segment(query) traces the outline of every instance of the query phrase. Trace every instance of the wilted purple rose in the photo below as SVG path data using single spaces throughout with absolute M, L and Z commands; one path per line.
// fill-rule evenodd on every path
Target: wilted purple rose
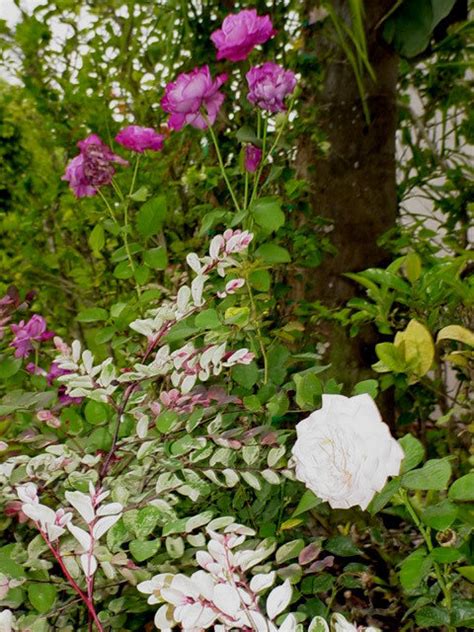
M 48 339 L 54 336 L 54 333 L 46 330 L 46 320 L 41 316 L 36 314 L 26 323 L 22 320 L 20 323 L 11 325 L 11 329 L 14 334 L 14 338 L 10 345 L 15 348 L 15 357 L 27 357 L 33 348 L 33 342 L 40 342 Z
M 80 154 L 71 160 L 68 164 L 64 175 L 62 179 L 68 182 L 76 197 L 95 196 L 99 187 L 110 183 L 115 172 L 113 163 L 117 163 L 125 166 L 129 163 L 119 156 L 113 153 L 111 149 L 95 134 L 91 134 L 85 140 L 77 142 L 80 150 Z
M 122 129 L 115 138 L 115 141 L 126 148 L 139 153 L 143 153 L 145 150 L 160 151 L 163 149 L 163 143 L 164 137 L 162 134 L 158 134 L 154 129 L 135 125 L 131 125 Z
M 247 145 L 245 148 L 245 153 L 244 164 L 246 171 L 252 173 L 256 172 L 261 162 L 262 156 L 262 150 L 254 145 Z
M 162 108 L 171 115 L 167 123 L 172 129 L 179 130 L 187 124 L 199 129 L 207 129 L 207 122 L 201 111 L 204 109 L 211 126 L 215 121 L 218 113 L 224 99 L 224 95 L 218 91 L 227 78 L 225 73 L 218 76 L 213 81 L 208 66 L 197 67 L 190 72 L 180 74 L 175 81 L 167 84 L 161 103 Z
M 246 77 L 250 90 L 248 96 L 248 100 L 262 109 L 273 113 L 283 111 L 286 109 L 284 102 L 285 97 L 292 93 L 296 85 L 296 78 L 293 72 L 285 69 L 274 62 L 267 62 L 262 65 L 257 67 L 253 67 L 247 72 Z
M 238 61 L 245 60 L 256 45 L 265 43 L 269 39 L 276 33 L 269 16 L 258 16 L 256 9 L 247 9 L 235 14 L 228 15 L 224 20 L 221 28 L 212 33 L 211 38 L 217 49 L 217 59 L 227 59 L 234 62 Z

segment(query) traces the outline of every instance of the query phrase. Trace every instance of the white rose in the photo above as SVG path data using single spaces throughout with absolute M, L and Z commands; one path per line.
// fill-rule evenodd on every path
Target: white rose
M 15 621 L 13 614 L 8 608 L 4 610 L 0 611 L 0 632 L 12 632 Z
M 369 395 L 364 394 L 348 398 L 340 395 L 322 395 L 323 407 L 296 425 L 297 439 L 292 451 L 296 464 L 296 478 L 301 481 L 320 498 L 328 502 L 332 508 L 347 508 L 358 505 L 365 510 L 375 494 L 383 488 L 389 476 L 398 475 L 404 454 L 400 446 L 391 435 L 388 427 L 382 420 L 376 405 Z

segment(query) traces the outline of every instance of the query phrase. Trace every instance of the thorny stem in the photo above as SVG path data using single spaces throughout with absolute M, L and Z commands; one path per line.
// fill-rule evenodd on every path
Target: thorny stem
M 75 592 L 77 593 L 86 606 L 90 615 L 95 623 L 99 632 L 104 632 L 104 628 L 99 620 L 93 603 L 93 599 L 92 595 L 89 596 L 84 593 L 72 577 L 66 567 L 58 550 L 54 548 L 46 534 L 40 527 L 39 523 L 35 523 L 37 528 L 54 557 L 58 563 L 66 579 Z

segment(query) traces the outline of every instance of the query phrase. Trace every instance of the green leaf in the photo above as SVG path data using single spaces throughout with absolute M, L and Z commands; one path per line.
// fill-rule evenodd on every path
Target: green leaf
M 269 232 L 277 231 L 285 222 L 285 216 L 281 208 L 281 204 L 279 198 L 265 197 L 258 200 L 252 206 L 250 210 L 257 224 L 266 231 Z
M 378 372 L 390 372 L 400 373 L 405 371 L 406 365 L 403 355 L 400 350 L 395 347 L 395 345 L 389 342 L 378 343 L 375 348 L 376 354 L 380 361 L 380 362 L 372 366 Z
M 103 227 L 101 224 L 97 224 L 91 232 L 89 236 L 88 241 L 90 247 L 95 255 L 97 256 L 103 248 L 105 244 L 105 235 Z
M 349 557 L 357 555 L 361 553 L 360 549 L 356 546 L 350 538 L 342 535 L 338 535 L 328 539 L 324 546 L 325 550 L 336 555 L 343 557 Z
M 309 490 L 306 490 L 302 496 L 295 510 L 292 515 L 294 517 L 298 516 L 308 511 L 322 503 L 322 500 L 315 496 L 315 494 Z
M 155 424 L 157 428 L 161 433 L 165 434 L 169 432 L 178 420 L 178 415 L 175 411 L 167 410 L 160 414 L 155 421 Z
M 474 501 L 474 472 L 471 472 L 466 475 L 460 478 L 453 483 L 450 488 L 448 494 L 449 498 L 454 501 L 459 502 L 465 502 Z
M 201 329 L 216 329 L 221 327 L 221 322 L 215 309 L 207 309 L 198 314 L 195 318 L 195 326 Z
M 295 400 L 298 406 L 303 410 L 309 410 L 314 409 L 315 403 L 315 398 L 321 396 L 323 390 L 321 382 L 317 376 L 312 373 L 307 373 L 305 374 L 295 374 L 293 378 L 296 386 L 296 393 Z
M 458 511 L 457 507 L 447 499 L 446 499 L 434 505 L 429 506 L 422 512 L 421 517 L 424 524 L 436 530 L 441 531 L 449 528 L 456 518 Z
M 378 381 L 374 379 L 368 379 L 360 382 L 355 385 L 353 389 L 353 394 L 356 395 L 368 393 L 374 400 L 378 394 L 379 386 Z
M 246 365 L 237 365 L 232 368 L 231 373 L 233 380 L 242 386 L 249 389 L 257 382 L 258 378 L 258 368 L 255 362 L 251 362 L 250 364 Z
M 241 143 L 251 143 L 257 145 L 261 144 L 261 143 L 255 133 L 254 129 L 245 125 L 237 130 L 236 135 L 237 140 Z
M 22 364 L 22 359 L 11 356 L 0 356 L 0 379 L 6 379 L 15 375 L 19 370 Z
M 422 627 L 431 627 L 433 626 L 438 627 L 448 625 L 450 622 L 449 613 L 446 609 L 434 606 L 424 606 L 417 611 L 415 615 L 416 623 Z
M 274 264 L 283 263 L 289 263 L 291 259 L 290 255 L 287 249 L 272 243 L 262 244 L 255 252 L 255 256 L 261 259 L 266 263 Z
M 161 513 L 157 508 L 152 505 L 139 510 L 138 514 L 135 521 L 135 533 L 138 539 L 144 539 L 153 532 L 159 520 Z
M 374 515 L 383 509 L 399 489 L 401 484 L 399 478 L 394 478 L 388 482 L 382 490 L 377 494 L 374 497 L 369 505 L 368 510 L 372 515 Z
M 142 562 L 147 559 L 151 558 L 157 552 L 160 547 L 160 540 L 146 541 L 142 541 L 137 539 L 131 541 L 129 545 L 130 552 L 135 560 L 138 562 Z
M 280 564 L 297 557 L 302 550 L 304 548 L 305 544 L 303 539 L 297 539 L 284 544 L 276 552 L 276 560 L 278 564 Z
M 155 248 L 145 251 L 143 255 L 143 259 L 145 264 L 151 268 L 159 270 L 165 270 L 168 264 L 168 259 L 166 249 L 161 246 Z
M 108 418 L 108 407 L 104 403 L 92 400 L 88 400 L 84 410 L 85 417 L 88 423 L 95 425 L 100 425 L 106 422 Z
M 250 317 L 250 309 L 245 306 L 241 307 L 230 307 L 226 309 L 224 316 L 226 324 L 231 324 L 235 325 L 239 327 L 243 327 L 247 325 L 249 321 Z
M 405 454 L 405 456 L 402 462 L 401 473 L 404 473 L 416 467 L 423 460 L 425 451 L 423 446 L 420 441 L 410 434 L 405 435 L 398 441 L 402 448 Z
M 137 230 L 145 238 L 150 237 L 156 234 L 161 230 L 167 211 L 167 200 L 165 195 L 160 195 L 144 203 L 137 214 Z
M 435 547 L 430 553 L 430 555 L 434 561 L 444 564 L 448 564 L 453 563 L 463 558 L 463 553 L 458 549 L 450 547 Z
M 459 567 L 455 570 L 473 584 L 474 582 L 474 565 L 470 565 L 472 566 L 467 566 Z
M 107 320 L 109 315 L 107 310 L 97 307 L 85 309 L 80 311 L 76 318 L 77 321 L 82 322 L 91 322 L 102 321 Z
M 445 459 L 433 459 L 426 462 L 423 467 L 409 472 L 403 475 L 401 480 L 404 488 L 417 490 L 443 490 L 447 488 L 449 480 L 451 476 L 451 464 Z
M 400 568 L 400 582 L 405 590 L 412 590 L 417 589 L 422 580 L 426 578 L 432 565 L 432 560 L 428 557 L 425 549 L 421 548 L 412 553 L 407 557 L 403 561 Z
M 266 270 L 253 270 L 249 275 L 249 282 L 251 283 L 252 287 L 259 291 L 264 292 L 268 291 L 271 286 L 272 279 L 270 273 Z
M 28 597 L 31 603 L 36 610 L 41 613 L 46 613 L 50 612 L 56 599 L 57 593 L 56 585 L 44 583 L 35 583 L 33 582 L 28 584 Z
M 117 265 L 114 269 L 113 274 L 116 278 L 123 280 L 131 278 L 133 275 L 133 269 L 128 260 L 124 260 Z

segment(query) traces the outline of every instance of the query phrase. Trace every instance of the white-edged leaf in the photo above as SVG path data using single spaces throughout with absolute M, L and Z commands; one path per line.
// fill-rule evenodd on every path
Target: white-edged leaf
M 268 616 L 272 621 L 278 615 L 286 609 L 290 602 L 292 595 L 292 588 L 289 580 L 286 580 L 282 585 L 278 586 L 271 591 L 267 599 L 266 606 Z
M 263 573 L 255 575 L 252 579 L 250 583 L 250 588 L 252 592 L 257 593 L 261 592 L 272 586 L 274 584 L 276 577 L 276 571 L 272 571 L 269 573 Z
M 90 496 L 78 491 L 70 492 L 69 491 L 65 493 L 66 499 L 77 511 L 85 521 L 88 525 L 93 521 L 95 516 L 91 498 Z
M 83 548 L 83 549 L 87 551 L 91 548 L 92 542 L 92 538 L 87 532 L 80 528 L 70 523 L 68 523 L 67 527 L 70 532 Z
M 120 518 L 120 514 L 106 516 L 99 519 L 93 528 L 93 536 L 95 540 L 99 540 Z

